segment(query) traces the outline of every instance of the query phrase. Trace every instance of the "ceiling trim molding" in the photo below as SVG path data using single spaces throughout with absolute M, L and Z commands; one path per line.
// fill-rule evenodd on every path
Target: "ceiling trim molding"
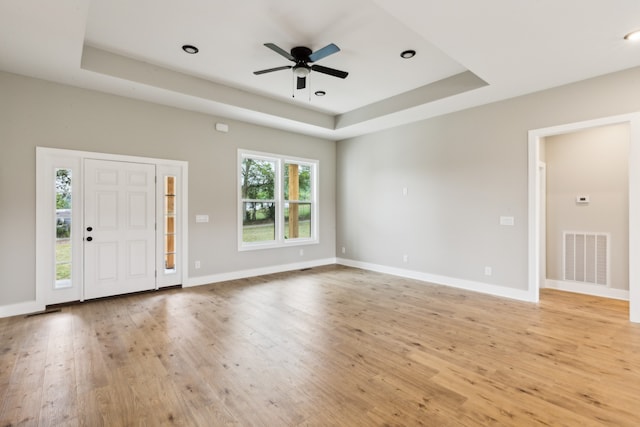
M 162 89 L 189 96 L 195 97 L 241 109 L 253 111 L 333 131 L 335 124 L 334 116 L 272 99 L 264 96 L 254 94 L 197 77 L 140 61 L 91 46 L 85 45 L 82 53 L 81 66 L 83 70 L 90 71 Z
M 336 116 L 336 130 L 350 126 L 359 124 L 363 122 L 426 104 L 483 87 L 489 84 L 470 71 L 466 71 L 456 75 L 431 83 L 410 91 L 379 101 L 349 112 Z
M 272 120 L 295 125 L 314 128 L 319 131 L 329 134 L 416 107 L 489 85 L 469 70 L 458 74 L 343 114 L 333 115 L 305 108 L 228 86 L 107 51 L 91 45 L 84 45 L 81 60 L 81 69 L 143 85 L 163 89 L 182 96 L 193 97 L 235 110 L 238 116 L 251 112 Z

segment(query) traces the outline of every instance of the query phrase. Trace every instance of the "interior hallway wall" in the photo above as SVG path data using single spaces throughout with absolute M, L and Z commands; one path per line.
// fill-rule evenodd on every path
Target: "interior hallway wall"
M 547 231 L 546 235 L 547 249 L 547 279 L 563 281 L 563 231 L 584 231 L 610 234 L 611 288 L 629 290 L 629 216 L 629 176 L 628 172 L 629 144 L 629 124 L 619 124 L 588 129 L 578 132 L 545 137 L 547 176 Z M 588 204 L 575 203 L 577 195 L 588 195 L 590 200 Z

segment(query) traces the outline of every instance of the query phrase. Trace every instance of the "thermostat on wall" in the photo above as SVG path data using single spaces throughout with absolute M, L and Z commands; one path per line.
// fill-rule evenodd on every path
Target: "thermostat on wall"
M 590 200 L 589 199 L 589 195 L 577 195 L 576 198 L 576 203 L 579 204 L 588 204 Z

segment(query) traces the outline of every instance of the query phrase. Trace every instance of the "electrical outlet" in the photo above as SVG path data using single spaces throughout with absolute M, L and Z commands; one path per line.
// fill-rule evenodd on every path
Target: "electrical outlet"
M 302 256 L 304 255 L 304 249 L 300 249 L 299 251 L 299 255 Z
M 408 262 L 408 255 L 406 254 L 404 255 L 403 256 L 403 262 L 406 263 Z
M 347 248 L 343 247 L 341 249 L 342 254 L 345 254 L 346 253 L 346 249 Z
M 198 259 L 197 262 L 196 260 L 194 264 L 195 268 L 195 269 L 199 269 L 201 267 L 201 263 Z
M 487 265 L 484 269 L 484 274 L 487 276 L 491 276 L 492 274 L 492 267 L 488 266 Z

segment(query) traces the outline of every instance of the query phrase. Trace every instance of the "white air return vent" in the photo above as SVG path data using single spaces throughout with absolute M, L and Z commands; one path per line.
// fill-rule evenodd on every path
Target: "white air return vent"
M 605 233 L 573 232 L 563 232 L 564 274 L 565 280 L 609 286 L 609 235 Z

